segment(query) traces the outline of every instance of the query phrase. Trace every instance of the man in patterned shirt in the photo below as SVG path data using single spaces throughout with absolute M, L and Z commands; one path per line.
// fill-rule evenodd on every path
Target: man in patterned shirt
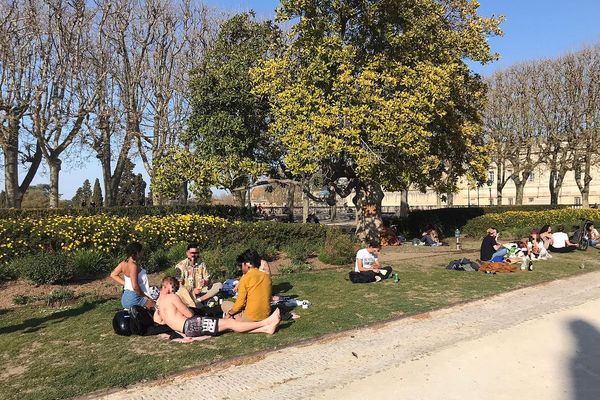
M 176 294 L 179 288 L 179 283 L 174 277 L 167 277 L 163 279 L 160 295 L 156 305 L 156 311 L 154 315 L 154 321 L 159 324 L 163 325 L 167 325 L 174 330 L 182 333 L 188 337 L 209 336 L 216 336 L 220 333 L 225 331 L 274 334 L 281 320 L 279 309 L 276 309 L 268 318 L 255 322 L 245 322 L 232 319 L 222 319 L 207 317 L 193 316 L 192 312 L 181 300 Z
M 222 287 L 222 283 L 218 282 L 213 283 L 211 287 L 208 287 L 210 276 L 207 271 L 205 263 L 200 261 L 198 247 L 197 243 L 189 243 L 187 247 L 186 256 L 187 258 L 179 262 L 176 266 L 176 277 L 180 283 L 180 287 L 177 294 L 185 305 L 189 307 L 197 307 L 201 303 L 209 299 L 218 294 Z

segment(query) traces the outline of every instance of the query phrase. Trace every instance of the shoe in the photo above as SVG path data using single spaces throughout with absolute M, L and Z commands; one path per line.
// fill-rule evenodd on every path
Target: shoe
M 530 260 L 528 267 L 528 270 L 531 271 L 533 271 L 534 267 L 533 268 L 533 264 Z

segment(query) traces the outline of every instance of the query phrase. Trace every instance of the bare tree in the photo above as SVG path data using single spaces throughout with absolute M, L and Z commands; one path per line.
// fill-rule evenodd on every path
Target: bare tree
M 84 121 L 92 109 L 97 99 L 96 92 L 88 85 L 89 67 L 87 49 L 90 45 L 89 30 L 92 14 L 87 8 L 84 1 L 67 2 L 60 0 L 43 0 L 36 4 L 38 18 L 35 24 L 31 23 L 30 30 L 40 47 L 41 56 L 36 63 L 36 73 L 34 77 L 33 97 L 30 108 L 31 132 L 36 138 L 44 158 L 48 165 L 50 174 L 50 207 L 58 207 L 59 195 L 59 175 L 61 168 L 63 154 L 78 136 Z
M 529 177 L 540 162 L 539 128 L 536 124 L 533 81 L 537 73 L 535 64 L 531 63 L 518 65 L 495 74 L 489 81 L 489 99 L 484 118 L 484 128 L 490 140 L 490 144 L 495 146 L 493 160 L 497 169 L 497 192 L 498 204 L 502 205 L 502 191 L 509 179 L 514 181 L 516 189 L 515 204 L 522 204 L 524 187 Z
M 211 30 L 211 23 L 207 9 L 202 6 L 193 7 L 191 0 L 187 0 L 179 4 L 164 0 L 146 0 L 145 5 L 145 13 L 148 24 L 154 20 L 153 31 L 154 39 L 149 48 L 147 56 L 148 79 L 144 93 L 148 106 L 144 118 L 144 128 L 137 137 L 137 147 L 145 168 L 153 182 L 155 173 L 152 161 L 164 156 L 169 147 L 179 142 L 179 136 L 186 128 L 191 110 L 189 104 L 189 72 L 197 66 L 202 59 L 205 50 L 214 37 L 216 30 Z M 153 204 L 160 204 L 161 200 L 157 192 L 153 192 Z M 185 182 L 181 190 L 187 192 Z
M 23 129 L 23 120 L 30 108 L 33 97 L 33 89 L 34 79 L 41 54 L 41 49 L 38 43 L 30 32 L 29 25 L 36 20 L 35 2 L 32 7 L 29 2 L 22 1 L 0 2 L 0 14 L 4 16 L 0 21 L 0 146 L 3 152 L 6 201 L 8 207 L 20 208 L 23 197 L 38 169 L 42 158 L 40 146 L 26 137 L 26 133 Z M 24 165 L 29 164 L 26 174 L 23 180 L 19 183 L 19 165 L 20 161 Z

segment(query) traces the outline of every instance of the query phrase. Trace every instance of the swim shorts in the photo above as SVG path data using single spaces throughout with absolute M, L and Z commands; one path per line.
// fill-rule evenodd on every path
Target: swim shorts
M 209 336 L 218 336 L 218 319 L 216 318 L 204 317 L 196 316 L 190 318 L 185 321 L 183 329 L 183 333 L 188 337 Z

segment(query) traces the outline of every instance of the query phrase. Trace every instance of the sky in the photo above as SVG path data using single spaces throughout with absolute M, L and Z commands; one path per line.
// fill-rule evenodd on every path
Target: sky
M 481 5 L 479 14 L 485 16 L 502 15 L 506 18 L 502 26 L 505 35 L 489 39 L 493 51 L 500 53 L 500 60 L 486 65 L 470 64 L 474 71 L 486 76 L 497 70 L 506 68 L 514 64 L 530 60 L 556 57 L 579 49 L 585 46 L 600 42 L 600 0 L 480 0 Z M 91 157 L 65 162 L 61 171 L 59 191 L 64 199 L 71 199 L 78 188 L 86 178 L 93 183 L 96 178 L 101 178 L 101 173 L 97 158 Z M 259 18 L 272 18 L 279 1 L 275 0 L 204 0 L 209 6 L 235 13 L 253 9 Z M 32 184 L 45 183 L 49 181 L 47 169 L 42 168 Z M 136 164 L 135 171 L 143 173 L 147 182 L 148 178 L 144 171 L 141 160 L 133 160 Z M 3 173 L 0 177 L 0 185 L 4 185 Z

